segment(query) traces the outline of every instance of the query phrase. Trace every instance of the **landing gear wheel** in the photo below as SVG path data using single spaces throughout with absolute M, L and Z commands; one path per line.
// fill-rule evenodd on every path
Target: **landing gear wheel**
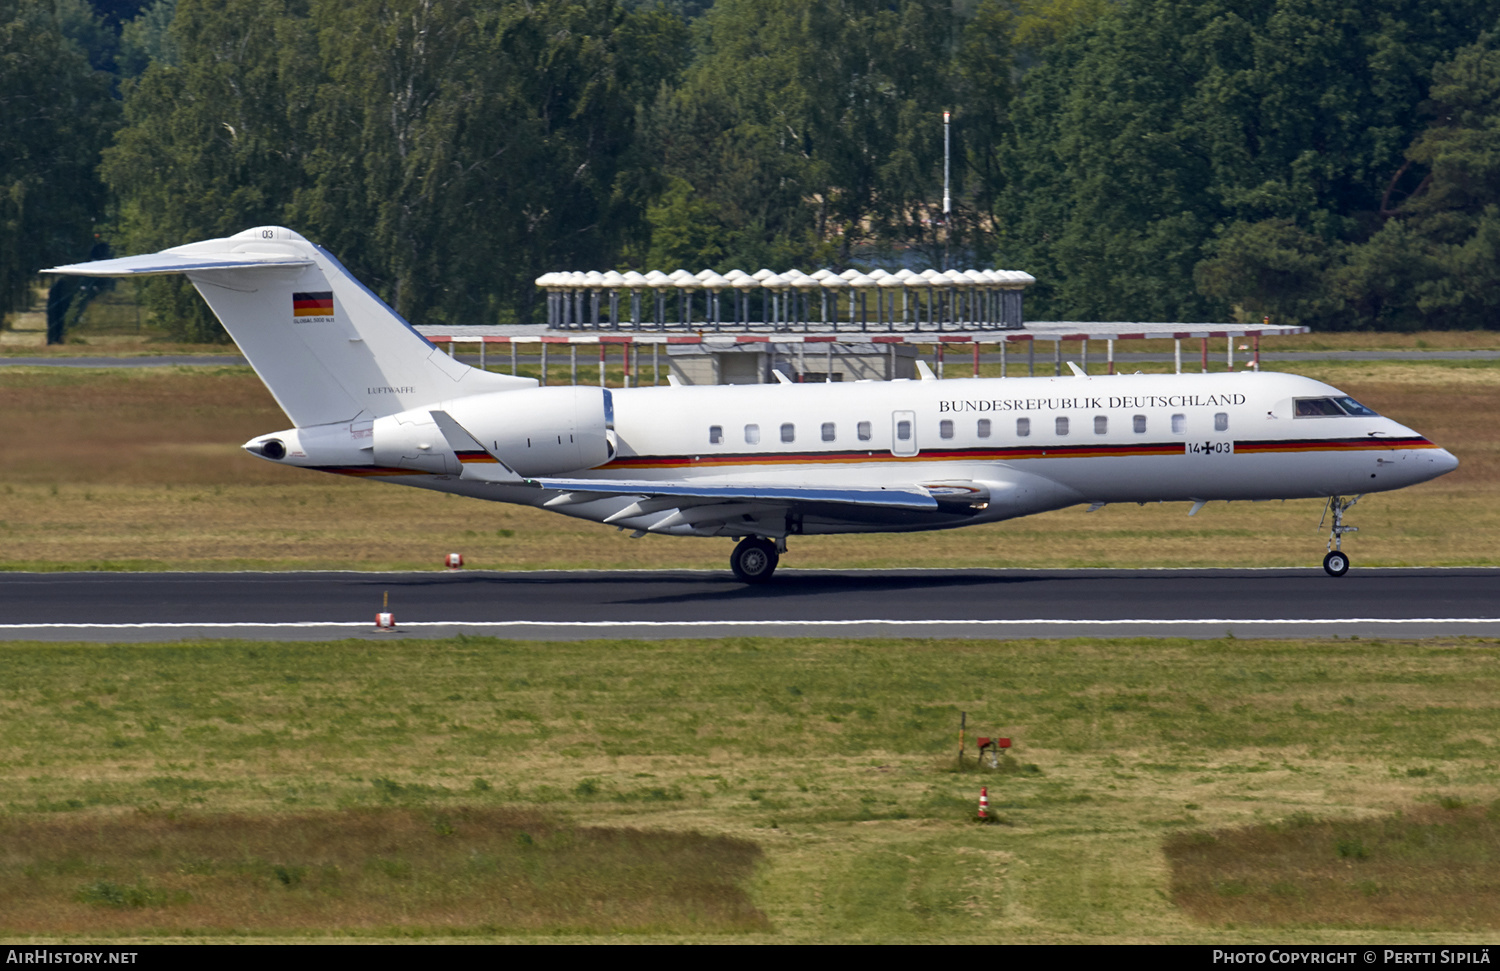
M 1333 520 L 1328 545 L 1328 552 L 1323 562 L 1324 569 L 1330 576 L 1341 577 L 1347 573 L 1350 565 L 1348 557 L 1341 550 L 1342 536 L 1359 531 L 1357 527 L 1345 525 L 1342 520 L 1344 512 L 1358 502 L 1362 495 L 1357 495 L 1350 498 L 1339 496 L 1331 496 L 1325 509 L 1324 519 L 1320 520 L 1320 528 L 1331 511 Z
M 731 556 L 731 567 L 737 579 L 745 583 L 763 583 L 771 578 L 779 562 L 779 555 L 775 542 L 759 537 L 747 537 L 736 546 Z

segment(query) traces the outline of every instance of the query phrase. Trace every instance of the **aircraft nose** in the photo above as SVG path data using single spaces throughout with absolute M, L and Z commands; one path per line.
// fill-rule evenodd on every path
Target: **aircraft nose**
M 1433 473 L 1434 477 L 1443 475 L 1456 469 L 1459 464 L 1458 459 L 1451 453 L 1444 449 L 1437 449 L 1431 460 L 1434 467 Z

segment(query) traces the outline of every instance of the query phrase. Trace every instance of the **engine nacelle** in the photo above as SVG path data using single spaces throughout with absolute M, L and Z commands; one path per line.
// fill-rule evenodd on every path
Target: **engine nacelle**
M 499 392 L 472 396 L 379 418 L 374 422 L 373 457 L 376 465 L 458 476 L 462 470 L 460 462 L 430 412 L 444 410 L 483 446 L 501 457 L 512 469 L 523 475 L 548 475 L 593 468 L 606 462 L 615 454 L 611 440 L 612 404 L 608 390 L 593 387 L 573 386 Z

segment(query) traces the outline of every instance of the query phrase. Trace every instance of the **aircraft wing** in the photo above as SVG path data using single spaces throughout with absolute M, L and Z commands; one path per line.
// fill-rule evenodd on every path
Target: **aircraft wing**
M 828 485 L 797 485 L 717 480 L 702 482 L 639 479 L 523 477 L 510 468 L 502 456 L 490 450 L 442 409 L 430 413 L 463 467 L 462 478 L 556 492 L 541 505 L 550 509 L 612 501 L 614 508 L 601 521 L 649 532 L 711 534 L 722 529 L 737 535 L 753 524 L 755 531 L 769 535 L 785 535 L 789 517 L 812 515 L 844 522 L 890 521 L 939 511 L 942 507 L 932 491 L 921 486 L 895 487 Z
M 540 478 L 529 481 L 537 487 L 559 493 L 542 504 L 547 508 L 558 509 L 577 504 L 603 502 L 618 506 L 600 521 L 637 530 L 637 535 L 652 533 L 711 535 L 786 535 L 793 522 L 810 518 L 845 523 L 906 521 L 939 511 L 939 503 L 923 488 L 874 488 L 722 482 L 706 484 L 652 480 Z
M 904 489 L 875 487 L 777 486 L 748 483 L 733 483 L 710 485 L 665 482 L 657 480 L 539 478 L 530 480 L 542 488 L 599 498 L 610 496 L 639 496 L 645 498 L 672 498 L 713 502 L 746 501 L 773 503 L 807 502 L 861 505 L 920 510 L 936 510 L 939 504 L 925 488 Z

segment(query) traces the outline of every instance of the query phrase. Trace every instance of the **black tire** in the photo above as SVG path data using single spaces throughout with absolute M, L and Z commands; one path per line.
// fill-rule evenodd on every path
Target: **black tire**
M 761 537 L 747 537 L 736 546 L 731 556 L 731 567 L 737 579 L 742 582 L 751 584 L 767 582 L 772 576 L 779 562 L 779 555 L 774 543 Z
M 1340 551 L 1334 551 L 1327 554 L 1323 562 L 1324 569 L 1330 576 L 1341 577 L 1348 572 L 1350 565 L 1348 556 Z

